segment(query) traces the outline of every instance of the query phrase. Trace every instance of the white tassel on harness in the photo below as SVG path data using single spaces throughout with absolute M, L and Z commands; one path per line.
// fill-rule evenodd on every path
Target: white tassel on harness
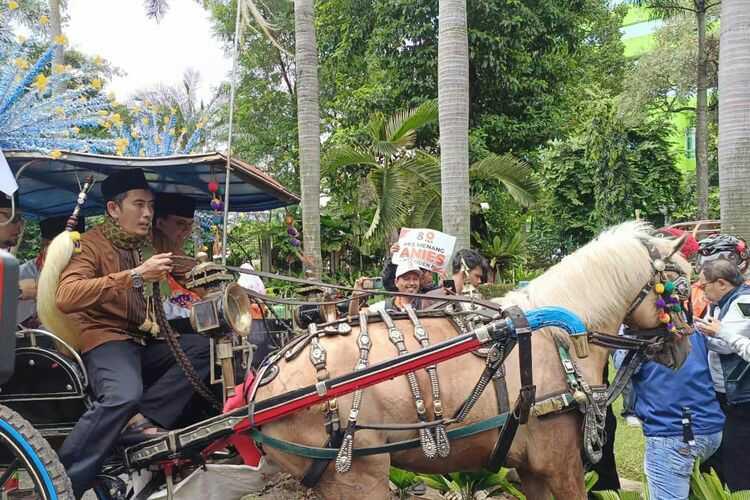
M 61 274 L 68 265 L 74 253 L 80 252 L 80 233 L 72 229 L 76 226 L 81 207 L 86 202 L 87 194 L 93 185 L 93 177 L 88 177 L 85 182 L 78 196 L 75 208 L 66 225 L 66 230 L 55 237 L 48 247 L 39 279 L 37 290 L 37 307 L 39 318 L 44 326 L 76 350 L 80 350 L 80 331 L 74 320 L 57 308 L 56 294 Z

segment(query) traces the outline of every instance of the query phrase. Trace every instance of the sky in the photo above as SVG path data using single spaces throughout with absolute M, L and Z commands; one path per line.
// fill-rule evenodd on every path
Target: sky
M 197 94 L 204 100 L 208 100 L 219 83 L 228 77 L 231 67 L 231 60 L 225 53 L 221 42 L 212 36 L 212 26 L 209 13 L 193 0 L 171 0 L 168 13 L 159 23 L 146 17 L 142 0 L 68 0 L 67 12 L 69 21 L 63 30 L 73 48 L 92 56 L 98 55 L 123 71 L 124 75 L 113 79 L 105 88 L 106 92 L 114 92 L 118 101 L 125 102 L 138 89 L 153 87 L 157 84 L 175 85 L 180 84 L 183 72 L 189 68 L 197 69 L 201 75 L 201 85 Z

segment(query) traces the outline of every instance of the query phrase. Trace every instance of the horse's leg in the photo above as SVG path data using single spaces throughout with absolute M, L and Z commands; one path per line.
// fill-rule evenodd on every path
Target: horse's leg
M 547 487 L 546 481 L 540 476 L 521 469 L 517 469 L 521 482 L 521 489 L 528 500 L 549 500 L 551 497 L 550 491 Z
M 547 483 L 554 497 L 560 499 L 583 500 L 587 498 L 584 481 L 584 471 L 582 462 L 580 458 L 574 458 L 567 464 L 567 468 L 554 471 L 548 479 Z
M 346 500 L 359 499 L 386 500 L 390 498 L 389 477 L 390 455 L 385 454 L 354 458 L 351 470 L 345 473 L 336 473 L 335 464 L 331 463 L 316 489 L 320 492 L 325 500 Z

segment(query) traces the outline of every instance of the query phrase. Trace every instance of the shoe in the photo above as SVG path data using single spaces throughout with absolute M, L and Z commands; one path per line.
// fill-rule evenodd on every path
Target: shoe
M 139 423 L 127 426 L 121 433 L 119 442 L 122 446 L 127 447 L 133 446 L 149 440 L 156 439 L 165 435 L 169 432 L 165 429 L 159 427 L 147 418 L 143 418 Z
M 641 420 L 636 417 L 632 415 L 630 415 L 624 418 L 627 426 L 632 427 L 638 427 L 638 428 L 642 427 L 642 425 Z

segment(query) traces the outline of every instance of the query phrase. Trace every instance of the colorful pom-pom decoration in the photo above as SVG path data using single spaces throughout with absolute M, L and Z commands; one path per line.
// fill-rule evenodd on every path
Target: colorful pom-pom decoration
M 223 208 L 223 202 L 217 198 L 213 198 L 210 203 L 211 208 L 216 211 L 221 211 Z
M 666 307 L 666 301 L 662 298 L 660 298 L 656 300 L 655 304 L 657 308 L 662 309 Z
M 675 287 L 675 286 L 674 282 L 670 281 L 667 281 L 664 285 L 664 292 L 668 294 L 670 294 L 674 291 Z
M 673 312 L 678 312 L 676 313 L 682 312 L 682 306 L 679 304 L 674 304 L 670 307 Z
M 663 283 L 656 283 L 654 287 L 655 292 L 658 294 L 663 294 L 665 291 L 665 287 Z
M 208 184 L 208 188 L 209 192 L 214 193 L 215 193 L 219 190 L 219 186 L 218 182 L 214 181 L 210 181 Z
M 661 313 L 659 316 L 659 318 L 660 322 L 665 323 L 665 324 L 670 322 L 671 320 L 671 318 L 669 314 L 665 313 Z

